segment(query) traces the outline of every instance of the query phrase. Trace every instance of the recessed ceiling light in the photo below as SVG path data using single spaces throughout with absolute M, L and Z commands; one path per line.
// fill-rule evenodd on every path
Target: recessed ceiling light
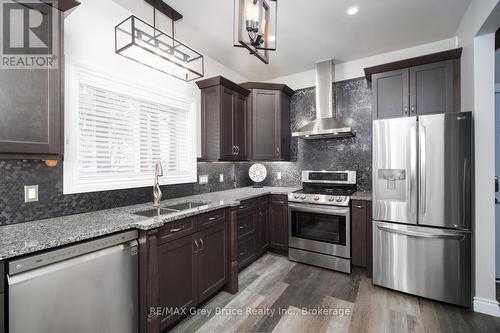
M 359 11 L 359 7 L 355 6 L 354 6 L 347 8 L 347 14 L 350 15 L 354 15 L 358 13 Z

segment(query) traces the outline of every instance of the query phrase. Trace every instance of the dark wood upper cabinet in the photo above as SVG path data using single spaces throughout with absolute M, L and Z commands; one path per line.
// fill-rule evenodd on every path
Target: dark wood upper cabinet
M 460 112 L 460 59 L 461 49 L 397 62 L 365 69 L 372 81 L 372 101 L 373 119 L 379 119 L 440 113 L 455 112 Z M 408 68 L 398 68 L 406 64 Z M 379 72 L 384 69 L 388 71 Z
M 406 69 L 403 69 L 382 73 L 372 75 L 372 99 L 373 117 L 377 119 L 407 116 L 409 111 L 408 100 L 409 87 L 408 70 Z
M 454 104 L 454 84 L 454 77 L 453 62 L 450 60 L 413 67 L 409 69 L 410 83 L 410 115 L 419 115 L 459 111 Z
M 63 41 L 64 37 L 63 30 L 63 14 L 56 10 L 59 22 L 59 32 L 56 40 L 58 63 L 55 68 L 29 69 L 2 69 L 0 77 L 0 133 L 0 157 L 7 158 L 37 159 L 42 158 L 58 158 L 62 155 L 63 143 L 62 90 L 63 82 Z
M 188 309 L 194 306 L 198 303 L 197 287 L 197 256 L 196 258 L 195 236 L 192 235 L 161 245 L 158 250 L 159 254 L 158 260 L 159 282 L 159 296 L 160 306 L 166 309 Z M 164 329 L 182 317 L 182 313 L 174 312 L 161 318 L 161 329 Z
M 262 160 L 277 161 L 290 159 L 290 96 L 295 92 L 285 85 L 277 84 L 269 84 L 249 82 L 241 85 L 252 91 L 248 101 L 250 118 L 249 122 L 250 126 L 251 155 L 250 156 L 252 160 Z
M 197 233 L 200 248 L 197 256 L 198 282 L 198 302 L 201 303 L 212 295 L 226 284 L 228 277 L 228 267 L 227 263 L 228 257 L 228 247 L 227 230 L 225 222 Z
M 236 161 L 248 159 L 247 122 L 248 117 L 246 99 L 250 91 L 220 76 L 195 82 L 201 90 L 201 100 L 202 154 L 201 159 L 210 161 L 221 160 Z
M 288 205 L 286 196 L 278 195 L 272 195 L 270 200 L 269 211 L 270 248 L 283 251 L 288 251 L 289 226 L 288 225 Z

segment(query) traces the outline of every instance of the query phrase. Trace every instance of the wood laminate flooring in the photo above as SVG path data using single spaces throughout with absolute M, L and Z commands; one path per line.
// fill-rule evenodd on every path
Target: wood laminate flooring
M 288 333 L 301 332 L 365 332 L 500 332 L 500 319 L 470 311 L 466 309 L 405 294 L 376 286 L 366 276 L 364 270 L 355 268 L 350 275 L 289 261 L 287 257 L 275 254 L 268 253 L 240 273 L 240 290 L 234 296 L 223 291 L 198 309 L 199 312 L 188 317 L 173 328 L 171 332 L 284 332 Z

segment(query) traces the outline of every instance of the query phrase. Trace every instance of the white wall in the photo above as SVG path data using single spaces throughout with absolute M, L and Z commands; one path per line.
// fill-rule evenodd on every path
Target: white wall
M 336 64 L 335 69 L 335 81 L 340 81 L 364 76 L 364 68 L 423 55 L 439 52 L 457 47 L 456 38 L 447 39 L 395 51 L 351 61 L 343 63 Z M 284 83 L 288 85 L 293 89 L 300 89 L 315 86 L 315 69 L 269 80 L 268 82 L 280 83 Z
M 474 46 L 473 39 L 478 33 L 495 7 L 498 3 L 498 0 L 472 0 L 458 28 L 456 33 L 458 44 L 463 50 L 461 61 L 461 107 L 463 111 L 469 111 L 473 110 L 474 100 L 473 94 L 474 70 Z
M 115 54 L 114 45 L 114 26 L 131 15 L 130 11 L 110 0 L 84 0 L 81 5 L 67 15 L 65 19 L 65 55 L 67 63 L 67 74 L 72 63 L 85 65 L 124 80 L 137 80 L 141 82 L 147 82 L 153 86 L 183 94 L 197 99 L 198 117 L 197 116 L 198 129 L 197 133 L 200 133 L 200 91 L 194 82 L 187 83 L 145 66 Z M 248 81 L 247 79 L 205 55 L 205 77 L 222 75 L 233 81 L 240 82 Z M 200 139 L 198 136 L 198 157 L 200 150 Z
M 492 23 L 498 25 L 495 21 L 495 9 L 498 5 L 498 0 L 472 0 L 456 32 L 459 46 L 463 47 L 463 52 L 461 60 L 461 107 L 463 111 L 472 110 L 474 116 L 475 138 L 475 192 L 474 215 L 474 238 L 475 238 L 473 259 L 474 265 L 474 311 L 500 316 L 500 311 L 495 295 L 495 222 L 494 187 L 495 160 L 494 99 L 494 34 L 484 34 L 487 26 L 492 30 Z

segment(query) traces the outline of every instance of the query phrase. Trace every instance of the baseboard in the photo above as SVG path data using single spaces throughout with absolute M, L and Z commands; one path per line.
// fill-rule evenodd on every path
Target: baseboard
M 475 312 L 477 312 L 497 317 L 500 317 L 500 308 L 499 304 L 496 300 L 492 300 L 478 297 L 474 297 L 473 304 L 473 308 Z

